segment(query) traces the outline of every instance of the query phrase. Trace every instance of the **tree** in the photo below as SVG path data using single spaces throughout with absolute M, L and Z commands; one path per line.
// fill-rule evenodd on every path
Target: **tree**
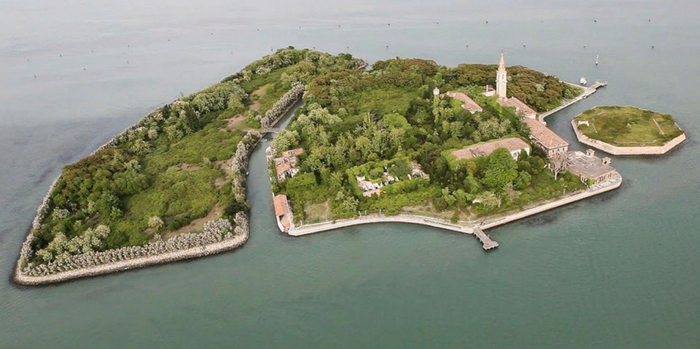
M 550 169 L 553 175 L 555 180 L 557 179 L 559 173 L 564 173 L 567 169 L 567 157 L 565 153 L 556 153 L 551 157 L 551 162 Z
M 158 231 L 163 227 L 164 223 L 162 219 L 160 217 L 156 216 L 153 216 L 149 218 L 148 222 L 148 226 L 156 231 Z
M 353 216 L 356 214 L 359 202 L 354 196 L 346 194 L 344 191 L 339 191 L 336 196 L 334 200 L 334 211 L 337 215 L 346 217 Z
M 296 147 L 299 143 L 299 134 L 296 130 L 292 131 L 283 128 L 273 140 L 273 146 L 276 150 L 283 151 Z
M 503 148 L 498 148 L 490 155 L 485 175 L 482 181 L 485 185 L 494 191 L 498 201 L 498 206 L 500 209 L 502 195 L 505 191 L 508 185 L 512 185 L 513 181 L 518 177 L 517 164 L 507 149 Z

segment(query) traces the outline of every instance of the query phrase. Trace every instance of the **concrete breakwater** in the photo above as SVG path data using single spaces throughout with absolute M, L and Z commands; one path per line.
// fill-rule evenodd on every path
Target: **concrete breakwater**
M 112 273 L 138 268 L 181 260 L 207 256 L 231 250 L 241 246 L 249 239 L 249 229 L 244 229 L 243 233 L 217 243 L 195 247 L 189 249 L 170 252 L 157 255 L 143 257 L 106 264 L 98 265 L 86 268 L 72 270 L 43 276 L 30 276 L 22 273 L 19 264 L 16 267 L 14 281 L 19 284 L 26 285 L 39 285 L 63 282 L 79 278 Z
M 682 134 L 673 139 L 662 146 L 648 146 L 626 147 L 615 146 L 605 142 L 591 138 L 585 135 L 577 126 L 576 120 L 572 120 L 571 125 L 579 142 L 613 155 L 622 156 L 649 155 L 663 155 L 675 148 L 685 141 L 687 139 L 685 133 Z

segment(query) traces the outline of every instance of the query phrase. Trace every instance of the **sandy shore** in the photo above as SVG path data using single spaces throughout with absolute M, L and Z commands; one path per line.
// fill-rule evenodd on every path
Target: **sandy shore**
M 234 249 L 244 244 L 249 239 L 249 233 L 247 228 L 244 233 L 220 242 L 203 246 L 151 256 L 121 261 L 114 263 L 106 264 L 47 275 L 45 276 L 29 276 L 22 273 L 18 264 L 15 271 L 14 281 L 19 284 L 28 285 L 38 285 L 62 282 L 74 279 L 118 272 L 153 265 L 211 255 Z

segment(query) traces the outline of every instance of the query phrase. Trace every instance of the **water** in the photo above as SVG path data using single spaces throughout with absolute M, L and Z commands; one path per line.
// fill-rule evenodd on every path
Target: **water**
M 291 3 L 276 0 L 203 2 L 72 0 L 60 2 L 32 1 L 0 1 L 0 219 L 0 270 L 8 279 L 37 205 L 62 166 L 77 160 L 157 106 L 214 83 L 274 49 L 291 45 L 336 53 L 347 50 L 370 61 L 398 56 L 430 58 L 448 66 L 466 62 L 495 63 L 502 49 L 509 65 L 525 65 L 575 82 L 582 76 L 607 80 L 611 84 L 592 97 L 548 119 L 550 126 L 570 141 L 574 139 L 568 120 L 594 105 L 624 104 L 673 113 L 691 140 L 667 157 L 612 159 L 625 181 L 619 190 L 491 231 L 500 249 L 485 254 L 476 239 L 431 228 L 406 225 L 361 226 L 302 238 L 283 237 L 275 228 L 267 179 L 261 147 L 252 154 L 249 194 L 252 206 L 251 239 L 243 248 L 223 255 L 46 287 L 28 288 L 0 283 L 0 348 L 38 347 L 61 348 L 233 347 L 268 348 L 326 347 L 343 348 L 480 347 L 675 348 L 700 346 L 700 278 L 696 272 L 700 197 L 697 95 L 694 85 L 700 73 L 698 3 L 651 0 L 630 2 L 506 1 L 381 1 L 338 2 L 307 0 Z

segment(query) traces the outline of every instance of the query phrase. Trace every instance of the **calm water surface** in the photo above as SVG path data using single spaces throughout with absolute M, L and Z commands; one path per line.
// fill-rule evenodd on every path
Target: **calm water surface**
M 274 223 L 262 149 L 252 154 L 249 193 L 252 206 L 251 239 L 242 249 L 214 257 L 39 288 L 26 288 L 0 282 L 0 348 L 178 348 L 182 347 L 313 348 L 414 348 L 437 347 L 567 348 L 688 348 L 700 346 L 700 258 L 696 249 L 700 244 L 700 160 L 697 80 L 700 75 L 698 3 L 689 1 L 489 1 L 320 1 L 135 1 L 0 1 L 0 272 L 8 280 L 37 205 L 61 167 L 82 157 L 157 106 L 210 85 L 274 49 L 291 45 L 336 53 L 347 51 L 371 61 L 399 56 L 429 58 L 447 66 L 467 62 L 495 63 L 502 49 L 509 65 L 525 65 L 570 81 L 604 79 L 611 83 L 605 90 L 549 119 L 550 126 L 578 148 L 567 121 L 594 105 L 627 104 L 673 113 L 691 140 L 665 158 L 614 158 L 613 163 L 626 179 L 620 190 L 494 230 L 491 236 L 501 244 L 498 250 L 485 254 L 476 239 L 431 228 L 405 225 L 380 225 L 350 228 L 298 239 L 281 236 Z M 595 55 L 600 55 L 601 65 L 594 67 Z

